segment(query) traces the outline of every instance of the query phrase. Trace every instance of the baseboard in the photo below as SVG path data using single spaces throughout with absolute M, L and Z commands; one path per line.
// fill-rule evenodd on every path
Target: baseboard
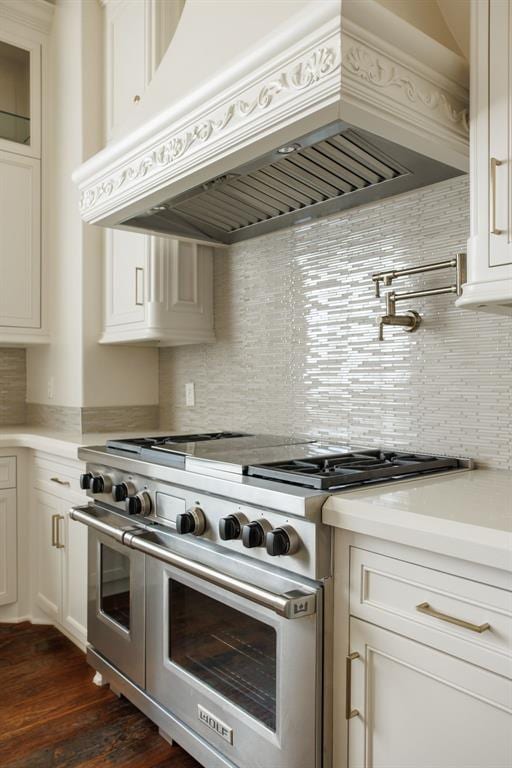
M 81 650 L 85 655 L 86 649 L 86 640 L 76 637 L 60 624 L 47 619 L 31 617 L 32 616 L 26 616 L 24 617 L 16 617 L 8 621 L 0 621 L 0 625 L 16 625 L 27 622 L 35 626 L 53 626 L 62 634 Z

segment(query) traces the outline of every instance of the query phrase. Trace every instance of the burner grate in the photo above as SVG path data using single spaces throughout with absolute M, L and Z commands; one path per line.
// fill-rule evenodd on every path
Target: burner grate
M 405 477 L 453 469 L 461 466 L 459 460 L 455 458 L 426 455 L 378 451 L 361 452 L 318 457 L 285 462 L 279 462 L 250 466 L 248 470 L 249 475 L 266 479 L 271 479 L 320 490 L 375 482 L 387 479 L 399 479 Z

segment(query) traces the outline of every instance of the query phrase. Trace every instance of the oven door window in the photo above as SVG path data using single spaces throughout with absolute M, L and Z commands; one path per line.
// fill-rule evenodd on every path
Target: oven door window
M 104 544 L 101 544 L 101 569 L 100 592 L 100 611 L 126 630 L 130 630 L 130 559 L 125 555 L 112 549 Z
M 170 660 L 197 678 L 274 731 L 276 727 L 276 666 L 277 642 L 275 629 L 260 621 L 176 581 L 169 579 L 169 654 Z

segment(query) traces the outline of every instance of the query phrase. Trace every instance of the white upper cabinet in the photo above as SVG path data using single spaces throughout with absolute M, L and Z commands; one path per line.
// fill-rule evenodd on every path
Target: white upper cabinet
M 212 276 L 213 248 L 201 244 L 153 237 L 128 231 L 108 230 L 106 234 L 106 256 L 104 332 L 100 341 L 107 344 L 128 343 L 151 343 L 163 346 L 209 342 L 213 341 Z M 185 0 L 104 0 L 105 10 L 107 139 L 120 134 L 131 110 L 136 109 L 176 29 Z
M 512 45 L 512 2 L 508 0 L 491 0 L 489 11 L 489 38 L 491 42 L 489 54 L 489 139 L 490 185 L 490 237 L 489 264 L 490 268 L 506 265 L 512 265 L 512 76 L 512 62 L 510 56 L 510 49 Z
M 137 106 L 148 83 L 150 76 L 146 52 L 147 31 L 146 26 L 147 17 L 145 0 L 116 0 L 108 2 L 106 12 L 106 51 L 107 81 L 107 134 L 109 138 L 113 131 L 126 120 L 130 110 Z
M 109 232 L 107 237 L 110 241 L 106 263 L 106 305 L 105 328 L 100 343 L 150 343 L 166 346 L 211 342 L 215 340 L 213 328 L 213 248 L 199 243 L 152 237 L 129 232 Z
M 39 329 L 41 324 L 40 301 L 40 160 L 21 155 L 0 151 L 0 339 L 2 335 L 2 327 L 16 329 L 30 328 Z
M 107 259 L 106 263 L 107 267 L 105 277 L 106 294 L 105 311 L 105 324 L 107 331 L 122 327 L 129 330 L 129 326 L 134 323 L 144 323 L 145 317 L 145 280 L 147 272 L 150 240 L 147 236 L 130 232 L 107 230 L 106 237 Z
M 512 313 L 512 59 L 509 54 L 512 47 L 512 0 L 472 0 L 471 19 L 471 162 L 470 172 L 471 192 L 471 231 L 468 243 L 468 279 L 458 304 L 497 313 Z
M 44 326 L 42 299 L 45 293 L 42 279 L 41 194 L 42 131 L 43 111 L 42 98 L 45 70 L 43 66 L 47 39 L 45 32 L 49 27 L 52 10 L 48 3 L 48 8 L 20 2 L 16 9 L 16 21 L 11 16 L 12 5 L 0 5 L 0 344 L 21 346 L 48 342 L 48 335 Z
M 106 130 L 108 139 L 115 133 L 119 133 L 131 110 L 137 107 L 171 39 L 178 24 L 185 0 L 102 0 L 106 7 L 105 28 L 106 60 Z

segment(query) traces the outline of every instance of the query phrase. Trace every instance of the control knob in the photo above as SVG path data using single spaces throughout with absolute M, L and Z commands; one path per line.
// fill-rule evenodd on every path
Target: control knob
M 91 477 L 88 487 L 94 494 L 103 493 L 109 493 L 112 488 L 112 481 L 110 477 L 101 475 L 96 475 Z
M 131 515 L 142 515 L 146 516 L 150 514 L 152 506 L 150 495 L 147 492 L 143 491 L 127 497 L 125 501 L 126 511 Z
M 264 545 L 266 536 L 272 529 L 271 523 L 263 519 L 250 522 L 244 525 L 242 529 L 242 543 L 247 548 L 252 548 L 262 546 Z
M 299 549 L 299 538 L 295 530 L 289 526 L 285 525 L 274 529 L 267 534 L 265 542 L 267 553 L 272 556 L 292 555 Z
M 190 533 L 196 536 L 202 535 L 206 527 L 206 519 L 203 511 L 199 506 L 195 506 L 184 512 L 176 515 L 176 530 L 178 534 L 188 534 Z
M 93 478 L 93 477 L 92 473 L 88 472 L 80 475 L 80 488 L 83 490 L 88 490 L 90 487 L 90 483 Z
M 131 482 L 122 482 L 112 486 L 112 496 L 114 501 L 118 502 L 125 501 L 129 495 L 135 495 L 135 488 Z
M 242 513 L 234 513 L 219 519 L 219 534 L 221 539 L 225 541 L 240 539 L 242 532 L 242 528 L 247 522 L 247 518 Z

